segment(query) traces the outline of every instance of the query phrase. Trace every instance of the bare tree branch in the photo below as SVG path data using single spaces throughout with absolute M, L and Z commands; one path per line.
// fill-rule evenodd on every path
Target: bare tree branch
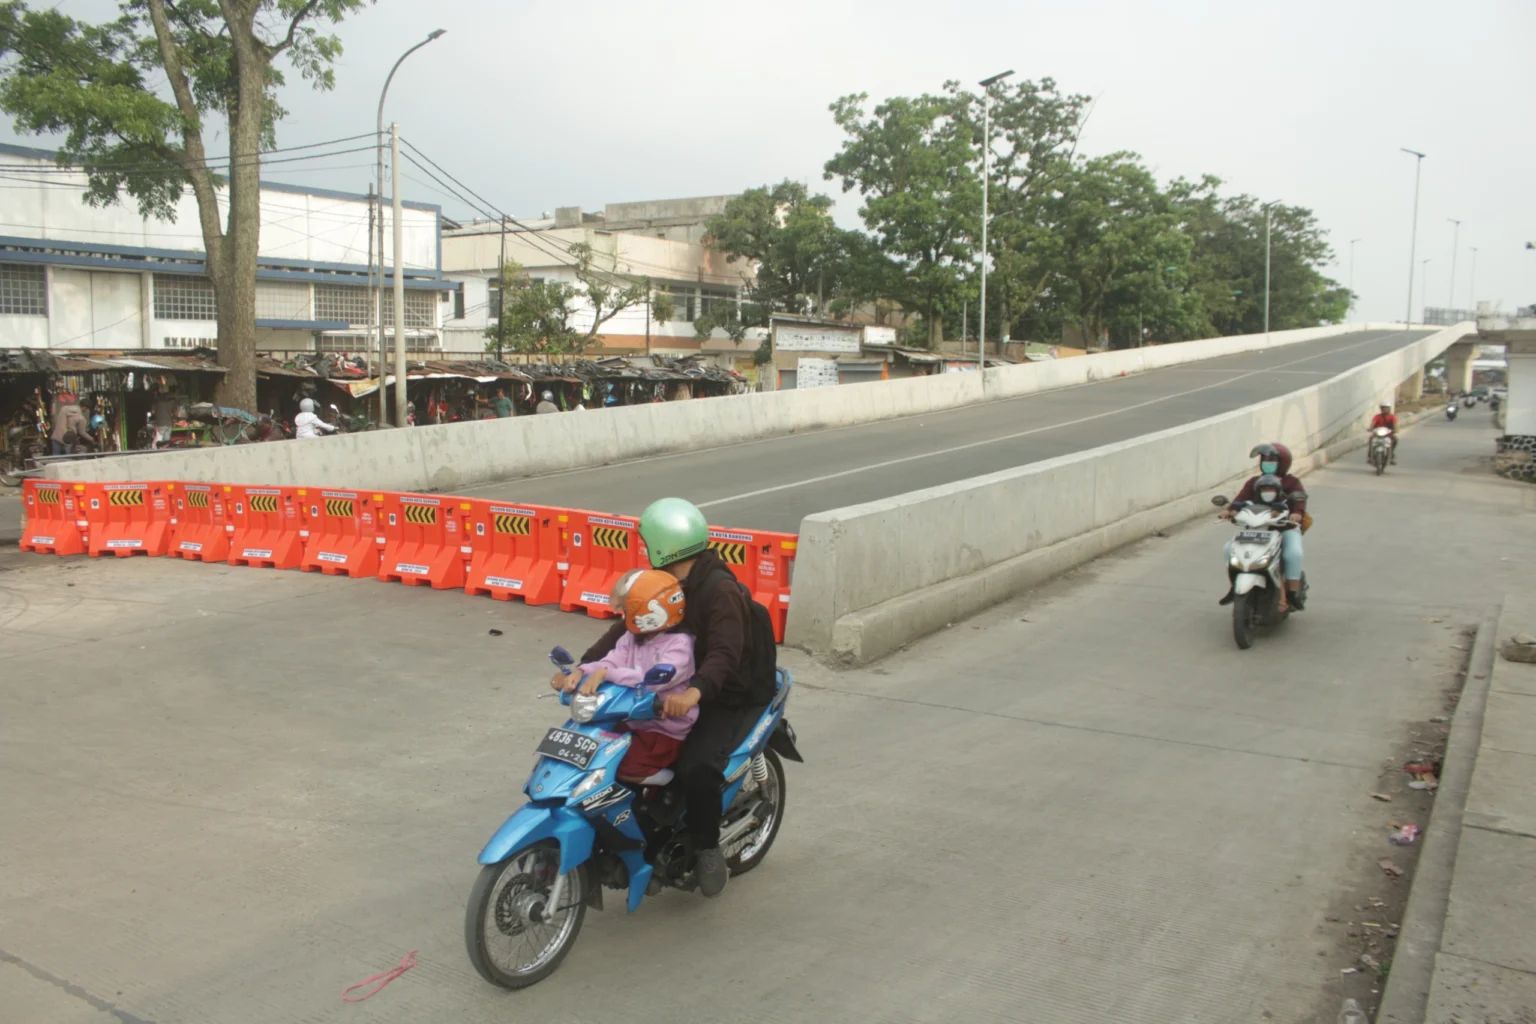
M 297 33 L 302 23 L 310 18 L 318 8 L 320 0 L 309 0 L 293 17 L 289 25 L 285 38 L 281 43 L 274 45 L 263 44 L 270 60 L 292 47 L 296 41 Z

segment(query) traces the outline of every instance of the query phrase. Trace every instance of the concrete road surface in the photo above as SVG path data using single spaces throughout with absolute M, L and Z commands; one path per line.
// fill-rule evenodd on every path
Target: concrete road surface
M 1353 460 L 1310 478 L 1318 524 L 1308 538 L 1311 609 L 1244 653 L 1230 641 L 1219 553 L 1228 528 L 1204 521 L 1134 547 L 861 671 L 836 673 L 787 657 L 802 681 L 788 708 L 809 763 L 790 766 L 786 827 L 763 867 L 713 900 L 667 891 L 634 913 L 591 913 L 574 952 L 552 978 L 518 995 L 487 987 L 462 952 L 462 915 L 480 844 L 517 804 L 534 744 L 557 713 L 539 694 L 550 644 L 583 642 L 599 625 L 553 611 L 373 582 L 158 560 L 97 561 L 0 554 L 0 879 L 0 1018 L 12 1024 L 388 1021 L 733 1022 L 1312 1022 L 1336 1016 L 1350 905 L 1400 886 L 1380 874 L 1387 816 L 1423 813 L 1403 795 L 1390 807 L 1374 803 L 1414 730 L 1438 713 L 1463 657 L 1461 637 L 1509 587 L 1525 586 L 1536 549 L 1536 490 L 1486 474 L 1492 434 L 1479 423 L 1439 421 L 1408 433 L 1400 466 L 1381 479 Z M 343 987 L 395 964 L 414 949 L 420 964 L 358 1007 L 339 1002 Z
M 796 531 L 804 515 L 972 477 L 1170 428 L 1305 388 L 1424 337 L 1428 332 L 1381 331 L 1356 333 L 1211 360 L 942 413 L 808 433 L 622 463 L 613 466 L 468 487 L 463 494 L 635 515 L 658 496 L 684 495 L 700 503 L 713 522 L 743 528 Z

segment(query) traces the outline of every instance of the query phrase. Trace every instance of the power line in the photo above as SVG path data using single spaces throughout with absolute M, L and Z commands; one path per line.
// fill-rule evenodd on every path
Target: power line
M 278 153 L 289 153 L 335 145 L 367 138 L 375 138 L 376 132 L 367 132 L 351 136 L 335 138 L 313 143 L 265 150 L 246 156 L 217 158 L 201 162 L 204 168 L 213 171 L 226 170 L 237 163 L 260 162 L 262 157 Z M 0 170 L 8 171 L 19 170 L 41 173 L 80 173 L 85 169 L 79 164 L 62 165 L 55 163 L 51 165 L 37 164 L 0 164 Z M 160 170 L 164 165 L 136 163 L 108 163 L 94 165 L 94 170 L 108 172 L 128 172 Z M 295 157 L 269 163 L 278 163 L 317 158 L 328 154 L 315 154 L 305 157 Z M 374 145 L 339 151 L 344 152 L 373 151 Z

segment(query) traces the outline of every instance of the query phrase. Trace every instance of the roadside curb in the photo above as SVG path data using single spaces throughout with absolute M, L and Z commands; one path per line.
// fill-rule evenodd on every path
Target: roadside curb
M 1498 640 L 1499 607 L 1495 607 L 1480 622 L 1467 665 L 1467 676 L 1450 728 L 1440 781 L 1415 873 L 1382 999 L 1376 1018 L 1377 1024 L 1417 1024 L 1424 1020 L 1447 916 L 1467 800 L 1481 742 L 1485 712 Z

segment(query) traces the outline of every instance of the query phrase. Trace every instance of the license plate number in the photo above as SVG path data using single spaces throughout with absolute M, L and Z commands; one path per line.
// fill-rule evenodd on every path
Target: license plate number
M 1267 544 L 1270 539 L 1270 533 L 1267 531 L 1240 531 L 1237 536 L 1237 541 L 1241 543 L 1258 544 Z
M 581 734 L 558 728 L 551 728 L 537 748 L 537 753 L 583 769 L 590 764 L 600 745 L 596 740 Z

